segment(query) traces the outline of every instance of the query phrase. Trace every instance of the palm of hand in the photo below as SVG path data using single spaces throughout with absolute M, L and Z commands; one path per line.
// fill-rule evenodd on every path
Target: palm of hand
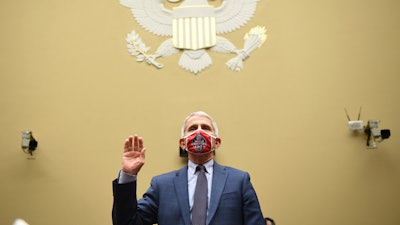
M 134 137 L 130 136 L 125 142 L 124 152 L 123 155 L 122 168 L 124 172 L 131 174 L 136 175 L 144 164 L 145 154 L 145 150 L 146 150 L 143 145 L 143 141 L 142 138 L 135 135 Z

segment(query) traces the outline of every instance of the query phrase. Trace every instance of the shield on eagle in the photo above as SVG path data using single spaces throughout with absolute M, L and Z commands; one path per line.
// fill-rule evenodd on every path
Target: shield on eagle
M 213 6 L 207 5 L 191 5 L 185 6 L 175 7 L 172 12 L 172 28 L 173 44 L 175 48 L 184 49 L 195 50 L 212 47 L 216 44 L 216 29 L 215 10 Z

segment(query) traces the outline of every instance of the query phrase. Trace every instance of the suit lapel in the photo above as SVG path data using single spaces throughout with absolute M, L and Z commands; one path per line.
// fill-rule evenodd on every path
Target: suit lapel
M 187 166 L 177 171 L 176 176 L 174 180 L 175 189 L 176 191 L 178 200 L 183 217 L 185 225 L 190 225 L 190 210 L 188 192 L 188 187 L 187 170 Z
M 210 207 L 208 211 L 207 221 L 206 224 L 209 224 L 215 213 L 219 204 L 220 199 L 225 186 L 226 181 L 228 173 L 226 172 L 224 167 L 221 166 L 214 162 L 213 174 L 212 183 L 212 188 L 210 200 Z

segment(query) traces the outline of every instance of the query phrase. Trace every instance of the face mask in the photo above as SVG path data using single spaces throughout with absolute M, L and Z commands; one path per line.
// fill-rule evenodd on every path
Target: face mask
M 186 151 L 190 152 L 191 153 L 199 155 L 208 153 L 215 150 L 212 147 L 212 139 L 216 137 L 209 134 L 202 130 L 198 130 L 194 132 L 184 137 L 184 138 L 186 142 Z

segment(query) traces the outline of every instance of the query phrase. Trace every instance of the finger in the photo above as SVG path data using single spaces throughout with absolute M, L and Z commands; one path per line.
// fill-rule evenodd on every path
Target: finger
M 144 149 L 141 151 L 141 157 L 144 162 L 145 157 L 146 149 L 147 148 L 142 148 Z
M 138 146 L 141 151 L 144 147 L 144 144 L 143 139 L 144 138 L 140 137 L 138 139 Z
M 132 151 L 132 138 L 133 140 L 132 136 L 129 136 L 125 141 L 124 148 L 124 152 L 127 152 Z
M 138 151 L 139 141 L 138 142 L 139 137 L 135 134 L 133 138 L 134 140 L 133 145 L 133 149 L 134 151 Z

